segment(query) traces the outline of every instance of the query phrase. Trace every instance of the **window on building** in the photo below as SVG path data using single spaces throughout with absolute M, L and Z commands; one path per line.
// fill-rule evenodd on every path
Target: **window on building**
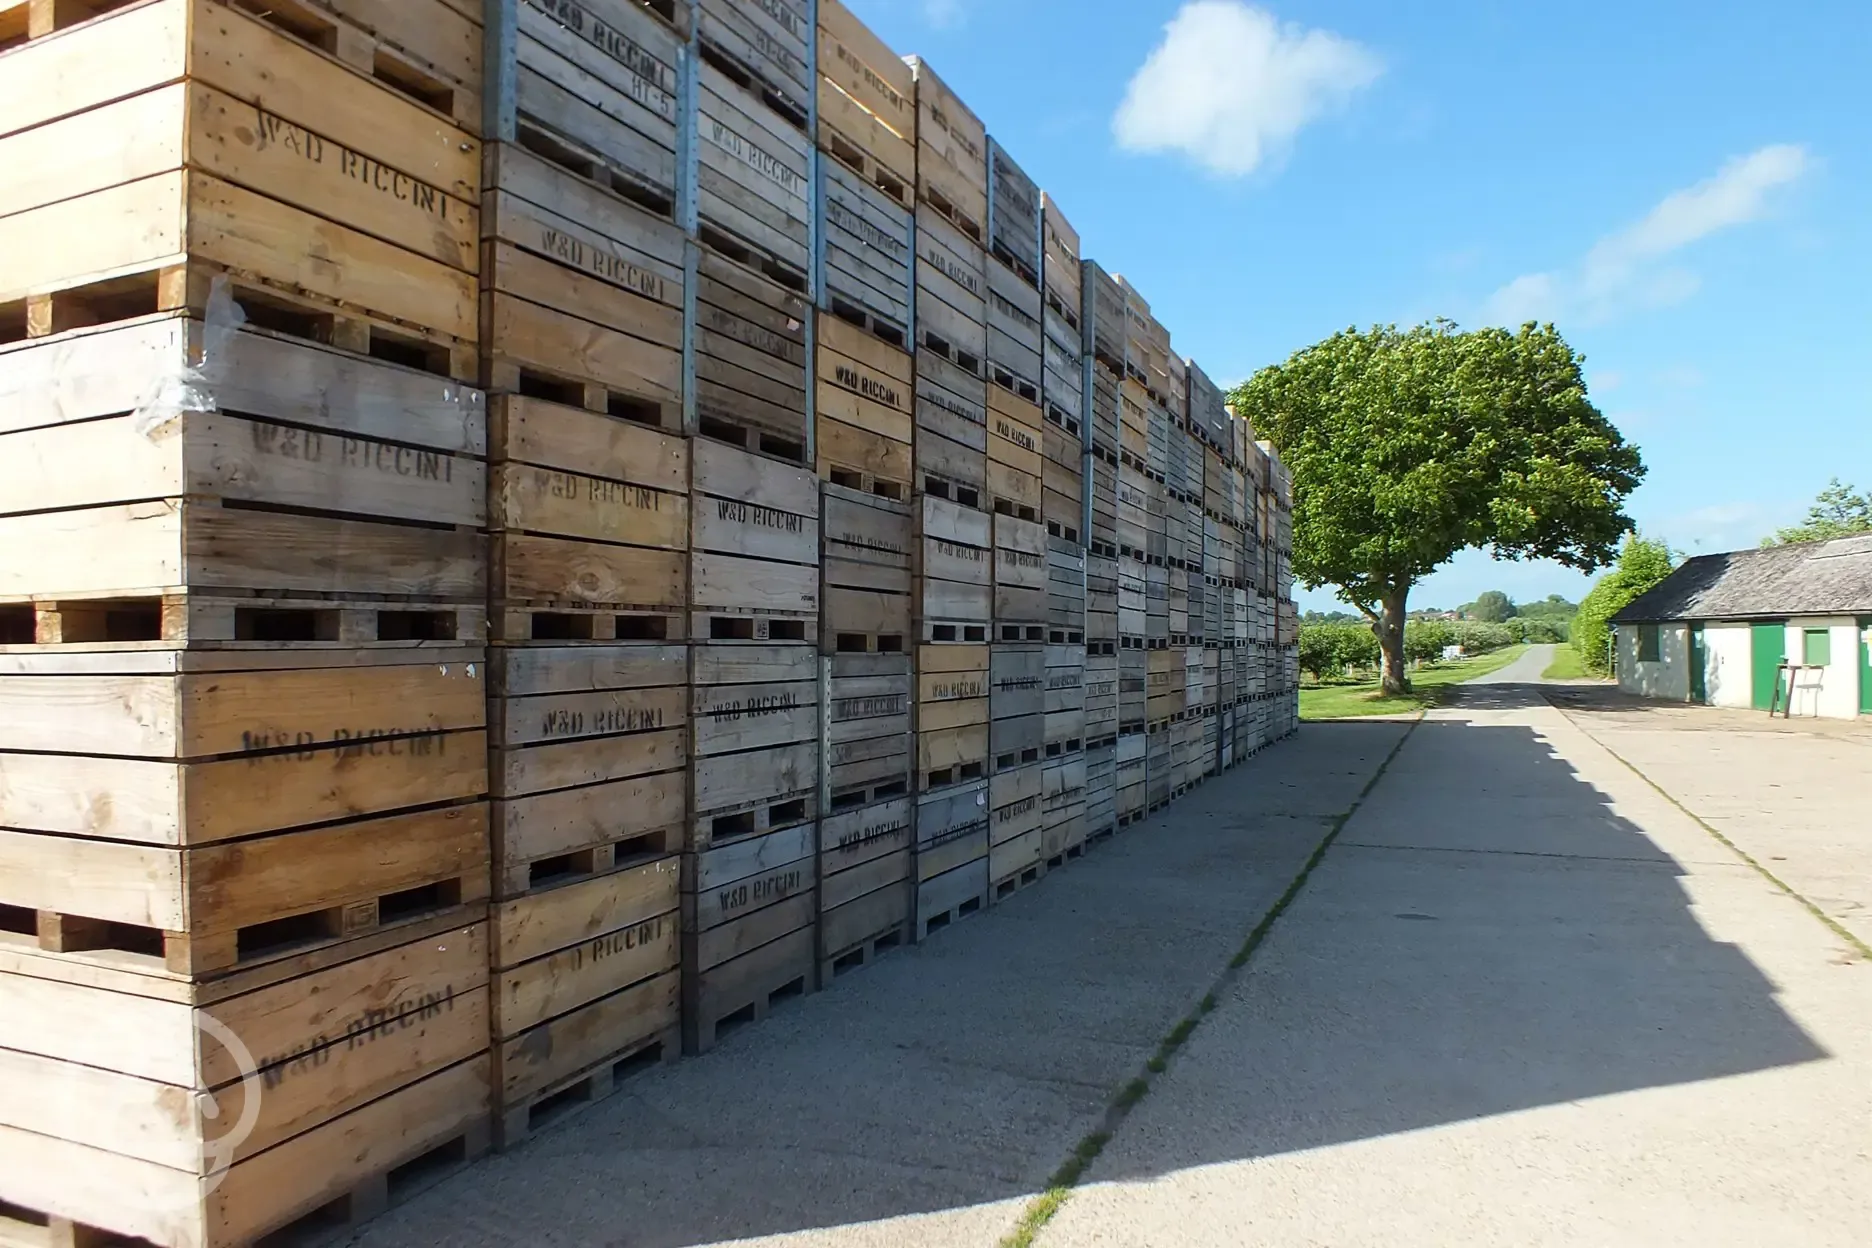
M 1637 636 L 1637 658 L 1639 662 L 1661 662 L 1661 626 L 1653 624 L 1639 626 Z
M 1824 667 L 1831 663 L 1831 635 L 1828 629 L 1806 629 L 1803 633 L 1803 663 L 1809 666 Z

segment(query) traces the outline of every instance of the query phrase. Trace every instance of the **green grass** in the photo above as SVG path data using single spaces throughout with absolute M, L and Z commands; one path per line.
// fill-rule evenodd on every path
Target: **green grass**
M 1378 680 L 1303 686 L 1300 691 L 1300 715 L 1303 720 L 1328 720 L 1367 716 L 1412 714 L 1436 703 L 1446 686 L 1477 678 L 1508 666 L 1526 651 L 1526 645 L 1515 645 L 1470 659 L 1427 665 L 1411 673 L 1413 692 L 1401 697 L 1380 696 Z
M 1555 651 L 1553 660 L 1543 673 L 1543 678 L 1549 680 L 1571 680 L 1591 678 L 1593 674 L 1586 669 L 1582 656 L 1569 644 L 1561 644 Z

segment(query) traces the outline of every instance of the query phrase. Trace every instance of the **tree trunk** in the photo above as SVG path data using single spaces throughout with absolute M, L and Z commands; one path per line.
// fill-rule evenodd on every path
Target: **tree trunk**
M 1411 691 L 1407 673 L 1405 645 L 1406 604 L 1410 585 L 1402 584 L 1384 597 L 1381 604 L 1381 617 L 1376 628 L 1381 646 L 1383 672 L 1381 689 L 1384 695 L 1403 695 Z

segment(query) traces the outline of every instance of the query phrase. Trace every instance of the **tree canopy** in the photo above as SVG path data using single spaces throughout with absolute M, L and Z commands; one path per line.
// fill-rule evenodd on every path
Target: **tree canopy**
M 1819 495 L 1803 524 L 1779 530 L 1774 536 L 1763 539 L 1762 546 L 1770 546 L 1822 540 L 1872 533 L 1872 491 L 1857 494 L 1852 487 L 1835 477 Z
M 1514 602 L 1505 592 L 1496 590 L 1482 592 L 1465 613 L 1474 619 L 1488 623 L 1501 623 L 1515 616 L 1517 612 Z
M 1670 575 L 1677 560 L 1667 544 L 1635 535 L 1627 540 L 1614 570 L 1600 579 L 1581 603 L 1572 625 L 1571 641 L 1589 670 L 1602 673 L 1608 670 L 1608 646 L 1611 616 Z
M 1465 548 L 1489 546 L 1499 559 L 1548 558 L 1586 571 L 1611 562 L 1618 540 L 1633 527 L 1622 502 L 1645 474 L 1640 454 L 1587 398 L 1581 359 L 1551 325 L 1464 332 L 1448 321 L 1401 330 L 1393 326 L 1346 330 L 1259 372 L 1230 395 L 1233 407 L 1277 446 L 1294 482 L 1294 572 L 1308 588 L 1332 584 L 1372 622 L 1384 649 L 1386 691 L 1405 689 L 1403 627 L 1410 587 Z

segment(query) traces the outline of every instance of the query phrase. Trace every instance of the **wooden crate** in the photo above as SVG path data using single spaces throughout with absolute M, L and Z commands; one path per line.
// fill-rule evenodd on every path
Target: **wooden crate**
M 650 215 L 564 162 L 512 143 L 489 147 L 482 300 L 483 380 L 491 389 L 542 397 L 673 430 L 680 430 L 682 377 L 683 239 L 677 227 Z
M 1016 274 L 1022 282 L 1038 291 L 1041 284 L 1041 200 L 1039 190 L 998 141 L 989 136 L 987 168 L 989 178 L 988 217 L 989 245 L 995 257 Z
M 1115 559 L 1118 553 L 1118 501 L 1117 488 L 1119 465 L 1116 454 L 1096 448 L 1091 461 L 1092 482 L 1091 503 L 1091 527 L 1089 542 L 1094 554 Z
M 838 0 L 820 0 L 818 11 L 818 72 L 888 130 L 890 137 L 905 144 L 901 149 L 882 141 L 871 155 L 914 187 L 917 125 L 915 82 L 911 69 Z M 826 129 L 822 115 L 821 144 L 826 144 Z M 862 141 L 863 135 L 843 135 L 848 140 Z
M 815 352 L 817 433 L 816 448 L 820 476 L 836 485 L 906 503 L 911 495 L 913 479 L 914 366 L 913 357 L 878 340 L 863 329 L 831 314 L 817 315 Z
M 1083 645 L 1055 645 L 1047 646 L 1045 676 L 1046 754 L 1049 759 L 1080 750 L 1087 735 L 1087 707 L 1088 659 Z
M 912 787 L 912 699 L 914 679 L 909 654 L 843 654 L 830 657 L 829 723 L 827 735 L 828 813 L 874 804 L 908 794 Z
M 1090 410 L 1090 440 L 1097 455 L 1115 463 L 1120 443 L 1121 380 L 1105 367 L 1104 361 L 1095 361 L 1091 371 L 1091 390 L 1088 406 Z
M 687 554 L 690 534 L 689 449 L 687 441 L 614 416 L 518 395 L 501 395 L 491 401 L 491 596 L 501 641 L 555 640 L 565 630 L 559 608 L 587 613 L 606 608 L 631 619 L 640 631 L 681 638 L 681 612 L 687 600 Z
M 807 301 L 792 290 L 716 254 L 704 250 L 698 270 L 695 339 L 697 432 L 745 449 L 802 464 L 806 463 L 805 397 L 809 378 L 806 347 Z
M 686 819 L 690 700 L 687 651 L 681 644 L 545 644 L 496 647 L 490 662 L 490 733 L 494 749 L 496 894 L 509 898 L 606 874 L 617 868 L 671 854 L 680 846 Z
M 802 0 L 695 0 L 696 19 L 706 73 L 727 79 L 802 133 L 808 118 L 807 99 L 812 86 L 808 43 L 815 38 L 810 6 Z
M 493 1038 L 498 1145 L 515 1146 L 560 1110 L 602 1099 L 620 1077 L 645 1061 L 672 1060 L 679 1051 L 679 859 L 671 853 L 595 875 L 540 887 L 492 906 Z
M 1117 803 L 1116 736 L 1102 738 L 1102 743 L 1089 746 L 1086 752 L 1086 825 L 1088 840 L 1096 839 L 1115 827 L 1117 818 Z
M 993 555 L 991 514 L 925 494 L 920 501 L 915 588 L 920 635 L 923 642 L 979 644 L 987 641 L 993 615 L 994 591 L 991 572 Z
M 986 775 L 989 750 L 990 690 L 990 653 L 987 645 L 926 645 L 919 648 L 917 667 L 917 763 L 920 791 L 928 792 L 957 784 L 972 783 Z
M 811 142 L 788 118 L 768 107 L 772 96 L 753 95 L 712 60 L 705 59 L 698 68 L 699 113 L 699 238 L 714 251 L 796 292 L 810 291 Z M 702 9 L 704 35 L 710 29 L 709 4 Z M 772 0 L 775 10 L 786 11 L 786 0 Z M 752 12 L 756 6 L 733 4 L 736 11 Z
M 1042 473 L 1043 491 L 1042 514 L 1050 537 L 1063 540 L 1076 547 L 1082 546 L 1085 504 L 1082 447 L 1077 435 L 1069 435 L 1050 419 L 1042 434 L 1043 459 Z
M 1037 881 L 1045 865 L 1043 803 L 1044 765 L 1037 761 L 997 773 L 990 781 L 990 882 L 1000 900 L 1022 885 Z
M 1083 445 L 1082 420 L 1084 408 L 1084 379 L 1079 330 L 1075 324 L 1070 324 L 1049 305 L 1042 314 L 1042 397 L 1049 421 L 1059 426 Z
M 0 1194 L 9 1216 L 1 1226 L 34 1242 L 116 1242 L 115 1234 L 186 1248 L 236 1248 L 280 1228 L 316 1227 L 368 1217 L 402 1192 L 388 1183 L 393 1171 L 408 1162 L 461 1163 L 486 1150 L 489 1097 L 487 936 L 484 922 L 438 928 L 418 940 L 377 948 L 283 979 L 252 971 L 210 984 L 149 993 L 122 971 L 103 970 L 81 983 L 46 974 L 35 958 L 0 950 L 0 994 L 8 1001 L 8 1046 L 0 1055 Z
M 1057 537 L 1048 537 L 1048 642 L 1055 644 L 1068 644 L 1083 647 L 1087 639 L 1087 591 L 1086 558 L 1083 547 L 1072 541 Z
M 1082 749 L 1049 757 L 1044 767 L 1042 807 L 1043 827 L 1043 852 L 1049 867 L 1062 865 L 1065 858 L 1075 857 L 1087 838 L 1087 757 Z
M 988 274 L 986 256 L 981 246 L 926 203 L 919 205 L 916 212 L 916 256 L 915 277 L 918 348 L 939 355 L 970 375 L 986 377 Z
M 912 347 L 909 335 L 913 295 L 912 262 L 916 248 L 911 211 L 835 162 L 821 162 L 821 203 L 825 242 L 823 306 L 848 321 L 861 325 L 884 343 L 901 351 Z
M 812 821 L 817 814 L 820 758 L 819 656 L 816 646 L 784 645 L 698 646 L 692 647 L 693 747 L 691 848 L 698 850 Z
M 1148 652 L 1140 647 L 1143 639 L 1139 638 L 1131 644 L 1121 646 L 1118 656 L 1119 664 L 1119 716 L 1121 732 L 1134 729 L 1141 732 L 1148 719 Z
M 818 635 L 820 606 L 820 486 L 812 472 L 699 438 L 691 447 L 692 477 L 691 636 L 698 641 L 808 642 Z
M 908 794 L 879 803 L 828 814 L 819 827 L 819 984 L 825 987 L 840 973 L 869 964 L 879 951 L 905 943 L 910 935 L 915 885 L 914 859 L 913 800 Z
M 988 428 L 987 448 L 988 470 L 988 499 L 995 512 L 1038 523 L 1043 500 L 1044 424 L 1039 407 L 1000 387 L 991 385 L 987 390 Z
M 916 811 L 916 880 L 915 936 L 919 942 L 933 931 L 985 908 L 991 896 L 989 881 L 989 782 L 984 778 L 920 799 Z
M 849 169 L 867 189 L 874 189 L 887 201 L 907 211 L 914 204 L 915 143 L 894 130 L 840 83 L 822 73 L 818 81 L 818 144 L 830 161 Z M 867 83 L 858 89 L 874 103 L 881 92 L 868 88 L 883 81 L 866 66 L 859 67 Z M 845 82 L 855 76 L 849 59 L 832 65 Z M 821 10 L 821 41 L 826 40 Z M 901 62 L 890 59 L 900 69 L 907 69 Z M 840 47 L 835 51 L 849 54 L 848 49 Z
M 559 164 L 638 203 L 661 218 L 674 217 L 677 193 L 678 83 L 684 38 L 634 0 L 517 0 L 513 67 L 515 140 Z
M 163 0 L 15 48 L 0 64 L 17 89 L 0 99 L 0 160 L 31 175 L 10 181 L 0 200 L 0 337 L 35 335 L 167 309 L 204 310 L 214 275 L 231 276 L 238 294 L 282 323 L 424 358 L 435 370 L 467 381 L 473 377 L 480 145 L 470 133 L 253 18 L 205 0 Z
M 915 608 L 912 577 L 914 525 L 909 505 L 827 484 L 824 488 L 822 570 L 823 584 L 822 647 L 828 654 L 864 654 L 909 656 Z
M 1143 563 L 1140 552 L 1135 556 L 1129 555 L 1117 561 L 1117 602 L 1118 630 L 1120 638 L 1135 638 L 1141 643 L 1146 638 L 1149 625 L 1148 566 Z
M 1046 640 L 1048 603 L 1047 533 L 1042 525 L 1002 513 L 994 517 L 995 566 L 994 583 L 996 640 L 1002 642 L 1040 642 Z
M 1043 329 L 1040 292 L 1003 265 L 989 264 L 986 273 L 986 351 L 989 379 L 1019 396 L 1026 403 L 1038 405 L 1041 399 Z
M 986 382 L 927 349 L 918 349 L 915 361 L 915 393 L 914 468 L 916 485 L 923 493 L 973 508 L 983 507 L 982 493 L 986 487 Z
M 1046 717 L 1046 646 L 1038 644 L 997 644 L 990 648 L 990 743 L 995 771 L 999 772 L 1037 762 L 1043 755 Z
M 904 58 L 912 70 L 916 88 L 918 157 L 917 168 L 919 202 L 932 206 L 980 246 L 986 243 L 987 194 L 986 131 L 979 119 L 946 86 L 923 59 L 913 56 Z
M 54 650 L 11 657 L 0 683 L 0 854 L 0 904 L 19 920 L 1 939 L 85 962 L 127 963 L 153 975 L 188 978 L 221 973 L 444 911 L 466 912 L 488 893 L 485 701 L 479 650 L 457 651 L 458 662 L 299 667 L 292 652 L 273 652 L 271 669 L 247 670 L 242 660 L 134 649 L 114 654 Z M 398 849 L 355 865 L 345 858 L 384 837 Z
M 486 575 L 474 531 L 484 525 L 486 425 L 481 396 L 411 370 L 252 331 L 219 334 L 226 377 L 214 387 L 220 411 L 142 409 L 145 398 L 181 378 L 204 329 L 188 319 L 168 318 L 77 331 L 0 348 L 0 385 L 23 398 L 0 415 L 0 499 L 0 533 L 0 608 L 10 639 L 48 644 L 236 645 L 286 641 L 353 647 L 429 640 L 454 645 L 479 641 Z M 302 512 L 248 509 L 254 503 L 308 509 Z M 153 417 L 165 436 L 145 436 Z
M 1116 734 L 1118 722 L 1119 659 L 1114 650 L 1110 653 L 1092 654 L 1087 657 L 1084 678 L 1084 699 L 1087 740 L 1098 741 Z
M 1060 339 L 1077 353 L 1081 349 L 1084 293 L 1085 286 L 1079 236 L 1051 194 L 1041 192 L 1042 288 L 1047 307 L 1071 333 Z
M 683 981 L 685 1042 L 690 1052 L 705 1052 L 714 1046 L 719 1028 L 733 1021 L 763 1019 L 774 998 L 811 990 L 816 986 L 818 912 L 815 827 L 808 822 L 683 855 Z
M 1122 380 L 1127 373 L 1128 319 L 1125 292 L 1097 261 L 1086 259 L 1081 264 L 1082 291 L 1081 310 L 1085 346 L 1112 377 Z
M 1146 776 L 1148 737 L 1141 726 L 1134 731 L 1122 730 L 1116 744 L 1115 761 L 1116 813 L 1121 826 L 1136 820 L 1145 812 L 1148 803 Z

